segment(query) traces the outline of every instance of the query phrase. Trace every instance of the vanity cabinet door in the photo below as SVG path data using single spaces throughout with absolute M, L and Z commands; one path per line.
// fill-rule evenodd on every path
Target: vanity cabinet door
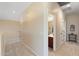
M 53 48 L 53 37 L 48 37 L 48 46 L 51 48 Z

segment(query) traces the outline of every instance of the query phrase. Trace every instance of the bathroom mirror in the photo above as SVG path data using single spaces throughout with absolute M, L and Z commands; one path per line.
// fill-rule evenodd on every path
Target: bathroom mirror
M 48 16 L 48 34 L 52 34 L 53 32 L 53 27 L 54 29 L 53 24 L 54 16 L 51 14 Z

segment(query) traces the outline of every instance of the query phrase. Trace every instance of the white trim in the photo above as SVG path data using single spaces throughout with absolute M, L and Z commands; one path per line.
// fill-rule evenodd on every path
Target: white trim
M 43 52 L 44 50 L 43 54 L 44 52 L 43 56 L 48 56 L 48 8 L 47 7 L 48 3 L 43 3 L 44 9 L 44 30 L 43 28 L 44 34 L 44 41 L 43 39 L 44 43 L 44 49 Z
M 53 35 L 54 33 L 53 45 L 53 50 L 56 51 L 56 14 L 54 14 L 54 22 L 53 20 L 54 24 L 53 23 L 54 27 L 54 32 Z

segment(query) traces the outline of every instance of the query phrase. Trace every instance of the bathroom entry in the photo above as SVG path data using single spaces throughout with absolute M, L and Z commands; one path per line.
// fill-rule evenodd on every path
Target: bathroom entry
M 55 15 L 53 14 L 49 14 L 48 19 L 48 51 L 50 49 L 54 50 L 55 48 Z

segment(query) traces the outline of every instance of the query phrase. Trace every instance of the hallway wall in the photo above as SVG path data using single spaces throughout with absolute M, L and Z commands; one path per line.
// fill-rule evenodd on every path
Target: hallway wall
M 29 9 L 24 12 L 23 21 L 24 19 L 23 24 L 23 28 L 21 33 L 22 35 L 21 36 L 23 40 L 23 41 L 25 44 L 26 45 L 30 47 L 32 51 L 34 51 L 36 55 L 43 56 L 44 55 L 48 55 L 47 51 L 48 51 L 47 47 L 48 49 L 48 41 L 47 43 L 48 39 L 48 36 L 47 35 L 48 33 L 47 28 L 48 30 L 47 25 L 47 16 L 46 18 L 47 13 L 46 15 L 47 11 L 45 3 L 32 3 L 32 5 L 28 8 Z
M 3 35 L 3 39 L 5 40 L 7 44 L 10 44 L 15 43 L 20 41 L 19 34 L 20 27 L 20 23 L 18 21 L 8 20 L 0 20 L 0 33 L 3 33 L 0 35 Z
M 56 47 L 57 49 L 61 47 L 60 46 L 66 41 L 66 26 L 64 25 L 66 25 L 63 13 L 63 12 L 59 7 L 58 13 L 57 11 L 57 15 L 56 18 L 57 16 L 56 21 Z
M 71 24 L 75 25 L 75 29 L 74 33 L 77 34 L 77 38 L 79 43 L 79 15 L 74 13 L 75 14 L 71 13 L 66 15 L 67 27 L 67 41 L 68 39 L 68 34 L 72 33 L 70 31 L 70 25 L 73 25 Z

